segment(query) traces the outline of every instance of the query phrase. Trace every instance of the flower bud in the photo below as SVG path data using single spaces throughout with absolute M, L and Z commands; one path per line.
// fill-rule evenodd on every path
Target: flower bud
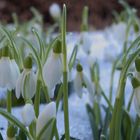
M 62 52 L 62 48 L 61 44 L 62 46 L 60 39 L 56 39 L 54 42 L 53 52 L 57 54 L 60 54 Z
M 82 72 L 83 70 L 83 68 L 81 64 L 77 64 L 76 68 L 78 72 Z
M 140 57 L 138 57 L 135 61 L 135 65 L 137 72 L 140 72 Z
M 29 56 L 25 58 L 24 63 L 24 68 L 27 69 L 31 69 L 32 67 L 32 58 Z
M 6 46 L 2 48 L 2 56 L 5 57 L 9 57 L 9 48 L 10 47 Z
M 25 126 L 29 126 L 35 118 L 35 115 L 33 105 L 29 103 L 25 104 L 25 106 L 23 108 L 21 113 L 22 117 L 22 121 Z
M 140 86 L 140 82 L 137 78 L 133 77 L 131 80 L 131 85 L 132 83 L 133 89 L 134 89 L 138 88 Z
M 7 130 L 7 140 L 10 140 L 14 139 L 17 132 L 16 126 L 15 128 L 13 125 L 10 125 Z

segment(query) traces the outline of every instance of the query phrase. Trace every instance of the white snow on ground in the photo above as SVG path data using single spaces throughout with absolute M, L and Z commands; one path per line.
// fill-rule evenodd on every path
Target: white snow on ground
M 121 52 L 125 34 L 126 24 L 122 23 L 118 24 L 115 24 L 108 28 L 102 31 L 98 31 L 90 32 L 86 35 L 90 38 L 87 40 L 92 42 L 90 43 L 88 41 L 89 46 L 91 44 L 92 45 L 87 47 L 85 51 L 82 47 L 84 46 L 80 45 L 79 44 L 79 48 L 77 57 L 80 61 L 83 66 L 84 66 L 84 70 L 89 77 L 89 65 L 90 65 L 96 60 L 98 60 L 100 67 L 100 83 L 102 87 L 105 92 L 107 97 L 109 97 L 109 93 L 110 77 L 111 72 L 112 62 L 119 53 Z M 92 133 L 87 113 L 86 111 L 85 104 L 88 100 L 86 95 L 84 95 L 82 99 L 80 99 L 75 95 L 77 94 L 74 94 L 70 96 L 69 101 L 69 111 L 70 131 L 70 135 L 81 140 L 92 140 Z M 81 35 L 77 33 L 69 33 L 67 37 L 68 57 L 68 61 L 70 57 L 70 55 L 74 47 L 80 40 Z M 57 116 L 57 125 L 59 132 L 60 135 L 64 134 L 64 121 L 63 112 L 59 110 Z M 113 96 L 113 103 L 114 103 L 118 85 L 119 76 L 120 72 L 116 71 L 114 79 Z M 129 80 L 127 80 L 126 89 L 126 106 L 127 104 L 130 96 L 132 92 L 132 89 L 131 84 Z M 5 129 L 0 131 L 4 137 L 6 132 L 7 122 L 1 115 L 0 118 L 0 128 L 2 127 Z M 14 108 L 13 107 L 12 112 L 17 118 L 21 119 L 20 113 L 21 109 L 22 108 Z M 131 110 L 134 118 L 135 114 L 134 105 L 132 104 Z M 101 104 L 107 105 L 104 99 L 102 97 L 101 102 Z M 133 39 L 137 36 L 134 34 L 129 40 Z M 40 110 L 42 110 L 44 106 L 45 105 L 40 105 Z M 71 73 L 72 78 L 70 79 L 73 79 L 75 73 Z M 86 51 L 90 51 L 89 55 Z M 119 36 L 120 31 L 122 36 Z

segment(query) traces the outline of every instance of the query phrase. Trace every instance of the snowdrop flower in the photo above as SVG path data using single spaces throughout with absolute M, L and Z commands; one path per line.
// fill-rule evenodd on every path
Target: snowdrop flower
M 43 77 L 44 81 L 48 88 L 49 94 L 51 98 L 54 96 L 52 90 L 54 89 L 55 85 L 59 83 L 62 75 L 62 68 L 61 55 L 60 56 L 61 52 L 61 44 L 58 43 L 60 43 L 58 39 L 58 42 L 56 42 L 56 48 L 54 48 L 52 53 L 51 54 L 48 58 L 46 62 L 43 67 Z
M 83 86 L 85 86 L 87 89 L 90 95 L 91 93 L 91 96 L 94 92 L 94 85 L 93 87 L 92 82 L 89 81 L 89 80 L 83 72 L 83 69 L 81 65 L 79 63 L 77 66 L 77 71 L 76 76 L 74 82 L 74 87 L 75 91 L 80 98 L 82 97 L 83 90 Z
M 53 20 L 58 20 L 61 16 L 61 11 L 60 6 L 56 3 L 54 3 L 50 6 L 49 11 L 50 15 L 55 19 Z
M 33 105 L 29 103 L 25 104 L 25 106 L 23 108 L 21 112 L 22 120 L 22 121 L 25 126 L 29 126 L 35 118 L 35 114 Z
M 9 90 L 11 90 L 15 88 L 16 86 L 16 82 L 18 78 L 20 71 L 19 73 L 19 69 L 14 59 L 10 59 L 9 54 L 10 56 L 8 47 L 4 47 L 1 51 L 1 55 L 2 55 L 0 59 L 0 86 L 1 88 L 5 88 Z
M 34 96 L 36 89 L 36 76 L 32 70 L 32 58 L 29 56 L 25 59 L 24 64 L 24 69 L 22 73 L 20 75 L 17 81 L 16 88 L 16 96 L 18 100 L 19 98 L 21 93 L 22 95 L 22 97 L 26 100 L 30 99 Z
M 40 113 L 36 123 L 36 132 L 37 136 L 38 136 L 40 132 L 44 127 L 52 118 L 56 118 L 56 106 L 55 102 L 51 102 L 45 106 L 43 111 Z M 50 124 L 50 126 L 48 128 L 41 137 L 41 140 L 48 140 L 50 139 L 50 135 L 52 131 L 53 124 Z

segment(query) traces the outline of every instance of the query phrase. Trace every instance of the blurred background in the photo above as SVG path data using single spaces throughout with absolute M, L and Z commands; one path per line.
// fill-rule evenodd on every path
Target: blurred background
M 120 13 L 123 9 L 122 5 L 118 3 L 118 0 L 0 0 L 0 21 L 4 23 L 9 23 L 13 22 L 12 15 L 12 13 L 16 13 L 18 17 L 20 22 L 23 22 L 32 18 L 32 11 L 31 13 L 30 9 L 32 6 L 36 8 L 43 16 L 43 20 L 46 26 L 50 24 L 53 24 L 53 20 L 50 15 L 49 12 L 49 8 L 52 3 L 58 3 L 61 8 L 64 2 L 67 5 L 68 13 L 68 30 L 71 31 L 79 31 L 80 29 L 81 17 L 83 8 L 86 4 L 89 8 L 89 24 L 93 27 L 97 29 L 102 29 L 107 26 L 108 26 L 112 23 L 114 18 L 114 14 L 112 13 L 116 12 Z M 126 0 L 129 5 L 137 9 L 137 15 L 140 16 L 140 0 Z

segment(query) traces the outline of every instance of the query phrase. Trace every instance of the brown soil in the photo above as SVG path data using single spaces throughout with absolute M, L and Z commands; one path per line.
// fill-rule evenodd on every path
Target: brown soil
M 66 3 L 68 11 L 68 30 L 72 31 L 74 30 L 78 30 L 80 29 L 81 17 L 82 10 L 84 6 L 85 5 L 89 6 L 89 21 L 90 25 L 92 25 L 97 28 L 103 28 L 108 25 L 111 24 L 113 16 L 112 13 L 113 10 L 115 10 L 119 12 L 123 9 L 122 8 L 120 4 L 118 4 L 117 0 L 0 0 L 0 17 L 1 21 L 10 22 L 12 22 L 12 17 L 11 15 L 14 11 L 19 17 L 19 19 L 21 22 L 29 19 L 33 16 L 32 15 L 30 11 L 30 7 L 33 6 L 40 11 L 41 14 L 43 14 L 45 23 L 50 23 L 50 25 L 53 21 L 49 14 L 48 9 L 50 5 L 54 2 L 59 3 L 62 8 L 63 3 Z M 128 0 L 128 3 L 132 6 L 140 10 L 140 5 L 140 1 L 138 0 Z M 140 15 L 140 11 L 139 12 L 138 14 Z

